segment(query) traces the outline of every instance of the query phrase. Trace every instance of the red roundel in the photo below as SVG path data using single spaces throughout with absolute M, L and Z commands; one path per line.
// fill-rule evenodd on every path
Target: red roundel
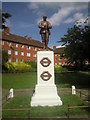
M 44 81 L 48 81 L 52 76 L 48 71 L 44 71 L 40 76 Z
M 40 62 L 43 67 L 48 67 L 50 65 L 51 61 L 46 57 L 44 58 L 40 61 Z

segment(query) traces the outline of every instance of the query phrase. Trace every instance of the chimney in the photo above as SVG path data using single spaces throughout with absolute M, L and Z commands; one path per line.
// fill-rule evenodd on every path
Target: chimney
M 26 34 L 25 39 L 28 39 Z
M 57 49 L 56 48 L 56 46 L 53 46 L 53 50 Z
M 10 28 L 9 27 L 5 27 L 4 30 L 4 31 L 6 34 L 10 34 Z
M 29 40 L 32 40 L 32 37 L 30 35 Z

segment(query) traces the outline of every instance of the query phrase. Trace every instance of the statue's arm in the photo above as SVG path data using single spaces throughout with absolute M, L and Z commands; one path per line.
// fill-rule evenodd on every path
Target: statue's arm
M 51 29 L 52 28 L 51 23 L 48 22 L 48 28 Z
M 43 27 L 42 22 L 40 22 L 38 26 L 40 28 L 44 28 L 44 25 Z

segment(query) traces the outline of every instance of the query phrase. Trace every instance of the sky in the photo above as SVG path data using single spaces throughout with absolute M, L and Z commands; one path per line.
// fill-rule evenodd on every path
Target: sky
M 84 22 L 88 15 L 88 3 L 86 2 L 3 2 L 2 5 L 2 10 L 3 12 L 7 12 L 11 14 L 12 15 L 6 23 L 9 28 L 10 26 L 10 31 L 13 35 L 14 34 L 21 36 L 26 36 L 26 34 L 29 38 L 31 35 L 32 39 L 41 41 L 41 37 L 39 33 L 40 29 L 38 27 L 38 22 L 42 20 L 43 15 L 46 15 L 48 19 L 47 19 L 52 25 L 51 34 L 49 38 L 49 45 L 47 46 L 51 47 L 54 45 L 58 46 L 62 44 L 57 42 L 58 41 L 67 33 L 67 29 L 73 27 L 73 26 L 77 21 L 81 21 Z

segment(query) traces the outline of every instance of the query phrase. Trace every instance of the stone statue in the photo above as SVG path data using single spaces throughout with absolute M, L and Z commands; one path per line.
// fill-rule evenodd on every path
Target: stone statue
M 49 29 L 53 28 L 52 27 L 50 22 L 46 20 L 47 18 L 47 16 L 43 16 L 43 21 L 40 21 L 39 25 L 40 31 L 41 36 L 43 45 L 45 49 L 48 47 L 49 37 L 50 33 L 51 34 Z

